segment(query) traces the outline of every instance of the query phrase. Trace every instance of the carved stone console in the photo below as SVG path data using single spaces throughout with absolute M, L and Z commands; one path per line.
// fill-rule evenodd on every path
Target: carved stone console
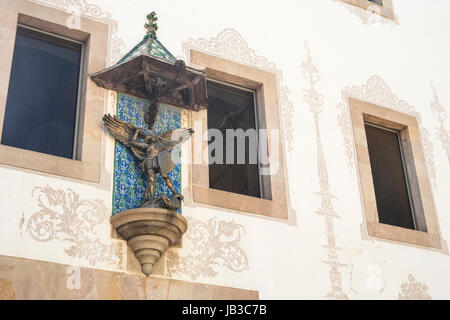
M 126 211 L 116 215 L 111 218 L 111 223 L 132 249 L 140 263 L 144 274 L 149 275 L 153 272 L 154 266 L 165 252 L 172 246 L 178 242 L 187 229 L 188 224 L 185 218 L 173 211 L 157 208 L 140 208 Z

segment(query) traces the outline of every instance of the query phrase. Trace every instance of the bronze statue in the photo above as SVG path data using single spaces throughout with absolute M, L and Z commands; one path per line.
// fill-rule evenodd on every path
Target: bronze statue
M 108 114 L 103 117 L 104 124 L 112 136 L 126 146 L 130 148 L 135 157 L 140 161 L 140 169 L 148 175 L 148 187 L 145 192 L 145 199 L 140 207 L 150 207 L 163 208 L 175 210 L 181 207 L 181 203 L 184 199 L 182 195 L 178 194 L 175 190 L 168 174 L 176 165 L 172 159 L 172 150 L 179 145 L 187 141 L 193 133 L 193 129 L 180 129 L 169 131 L 159 135 L 146 134 L 143 129 L 136 127 L 121 120 L 117 117 Z M 164 195 L 158 198 L 154 197 L 154 187 L 155 177 L 158 172 L 161 176 L 173 194 L 170 198 Z M 153 112 L 147 112 L 145 119 L 149 127 L 152 128 L 157 112 L 157 108 L 151 108 Z

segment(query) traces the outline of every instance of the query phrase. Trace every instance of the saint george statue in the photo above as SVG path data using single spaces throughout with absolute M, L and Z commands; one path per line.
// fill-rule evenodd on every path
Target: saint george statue
M 103 117 L 104 124 L 112 136 L 126 146 L 130 148 L 135 157 L 140 161 L 140 168 L 148 177 L 148 186 L 145 192 L 145 199 L 141 206 L 143 208 L 148 207 L 163 208 L 173 210 L 180 208 L 184 197 L 176 192 L 168 173 L 175 168 L 176 163 L 173 161 L 172 152 L 177 146 L 187 141 L 193 133 L 193 129 L 180 129 L 169 131 L 160 135 L 145 134 L 145 131 L 121 120 L 117 117 L 108 114 Z M 155 199 L 154 191 L 155 175 L 159 173 L 172 193 L 171 197 L 164 195 Z M 152 114 L 156 117 L 156 111 Z

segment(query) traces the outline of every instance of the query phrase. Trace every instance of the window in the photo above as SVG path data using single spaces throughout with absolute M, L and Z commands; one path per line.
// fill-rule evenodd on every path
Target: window
M 441 249 L 441 238 L 434 206 L 417 119 L 413 116 L 355 99 L 349 98 L 350 111 L 356 148 L 359 175 L 366 223 L 369 237 L 377 238 L 437 249 Z
M 189 47 L 189 63 L 195 68 L 204 68 L 208 81 L 208 109 L 190 113 L 193 128 L 196 133 L 192 142 L 192 165 L 187 168 L 193 184 L 183 190 L 186 197 L 186 205 L 196 205 L 201 204 L 223 209 L 287 220 L 288 212 L 285 177 L 284 172 L 283 142 L 281 138 L 281 127 L 279 114 L 277 74 L 216 56 Z M 224 147 L 223 163 L 210 164 L 204 155 L 216 156 L 213 144 L 216 139 L 203 139 L 212 133 L 210 129 L 218 129 L 224 139 L 215 145 Z M 229 133 L 227 142 L 227 130 L 243 129 L 245 140 L 235 131 L 235 137 Z M 270 155 L 270 163 L 265 163 L 261 154 Z M 267 132 L 265 138 L 261 132 Z M 240 148 L 246 152 L 237 152 Z M 245 159 L 239 158 L 245 153 Z M 227 158 L 233 164 L 227 164 Z M 194 138 L 197 133 L 201 138 Z M 250 143 L 256 139 L 258 143 Z M 226 147 L 232 146 L 227 152 Z
M 80 27 L 71 29 L 66 26 L 65 22 L 70 20 L 73 14 L 26 0 L 0 1 L 0 11 L 4 18 L 0 19 L 1 38 L 0 45 L 2 59 L 0 66 L 0 164 L 25 169 L 96 183 L 100 183 L 101 171 L 103 130 L 99 122 L 103 114 L 106 97 L 104 91 L 88 79 L 88 75 L 107 68 L 107 64 L 110 27 L 114 22 L 105 19 L 105 23 L 82 16 L 80 18 Z
M 368 0 L 371 2 L 375 3 L 379 5 L 383 5 L 383 4 L 382 0 Z
M 68 40 L 45 33 L 39 32 L 29 28 L 19 27 L 17 31 L 8 93 L 1 144 L 72 159 L 74 155 L 76 132 L 80 74 L 83 47 L 81 43 Z
M 396 21 L 397 19 L 394 13 L 393 0 L 341 0 L 351 5 L 354 5 L 363 9 L 367 10 L 372 13 L 377 14 L 389 19 Z
M 208 95 L 208 129 L 216 129 L 220 131 L 223 137 L 223 155 L 222 159 L 218 159 L 220 163 L 209 163 L 209 180 L 210 188 L 261 198 L 260 183 L 260 177 L 257 156 L 258 152 L 257 145 L 257 125 L 255 100 L 255 91 L 249 90 L 234 86 L 227 85 L 209 80 L 207 89 Z M 245 149 L 238 148 L 238 144 L 241 142 L 235 134 L 230 134 L 230 129 L 233 132 L 240 130 L 249 134 L 248 139 L 245 139 Z M 245 152 L 245 159 L 239 159 L 239 152 Z M 227 147 L 233 148 L 232 155 L 227 155 Z M 210 150 L 210 154 L 213 154 L 215 150 Z M 256 155 L 252 158 L 251 154 Z
M 409 182 L 407 178 L 406 167 L 404 161 L 404 154 L 401 144 L 400 132 L 386 128 L 381 127 L 367 122 L 365 126 L 372 173 L 379 218 L 380 223 L 416 230 L 416 226 L 413 215 L 413 205 L 411 200 Z

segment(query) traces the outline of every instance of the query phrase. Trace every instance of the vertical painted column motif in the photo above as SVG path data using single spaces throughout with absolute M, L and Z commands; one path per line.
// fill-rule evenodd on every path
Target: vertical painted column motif
M 341 267 L 347 266 L 339 262 L 339 251 L 343 250 L 336 245 L 336 235 L 334 225 L 335 221 L 341 218 L 334 210 L 332 201 L 335 197 L 331 194 L 328 172 L 321 139 L 320 130 L 320 116 L 324 107 L 324 97 L 316 91 L 316 85 L 320 80 L 320 75 L 317 68 L 312 62 L 309 46 L 307 42 L 304 43 L 307 50 L 307 59 L 302 64 L 302 72 L 309 85 L 309 89 L 304 89 L 304 101 L 308 104 L 314 120 L 316 134 L 317 150 L 318 175 L 320 183 L 320 192 L 316 193 L 321 199 L 321 204 L 316 213 L 324 218 L 325 228 L 325 234 L 328 242 L 323 246 L 327 251 L 327 259 L 323 261 L 329 268 L 329 275 L 331 286 L 331 290 L 326 297 L 330 299 L 345 300 L 349 298 L 344 292 L 342 285 L 342 276 L 340 270 Z
M 435 88 L 433 83 L 431 83 L 431 87 L 433 91 L 434 95 L 434 101 L 432 101 L 431 106 L 432 112 L 434 116 L 439 122 L 439 126 L 436 130 L 437 136 L 440 141 L 443 148 L 447 156 L 448 161 L 450 165 L 450 137 L 449 132 L 445 129 L 445 124 L 448 117 L 446 111 L 444 107 L 440 102 Z

